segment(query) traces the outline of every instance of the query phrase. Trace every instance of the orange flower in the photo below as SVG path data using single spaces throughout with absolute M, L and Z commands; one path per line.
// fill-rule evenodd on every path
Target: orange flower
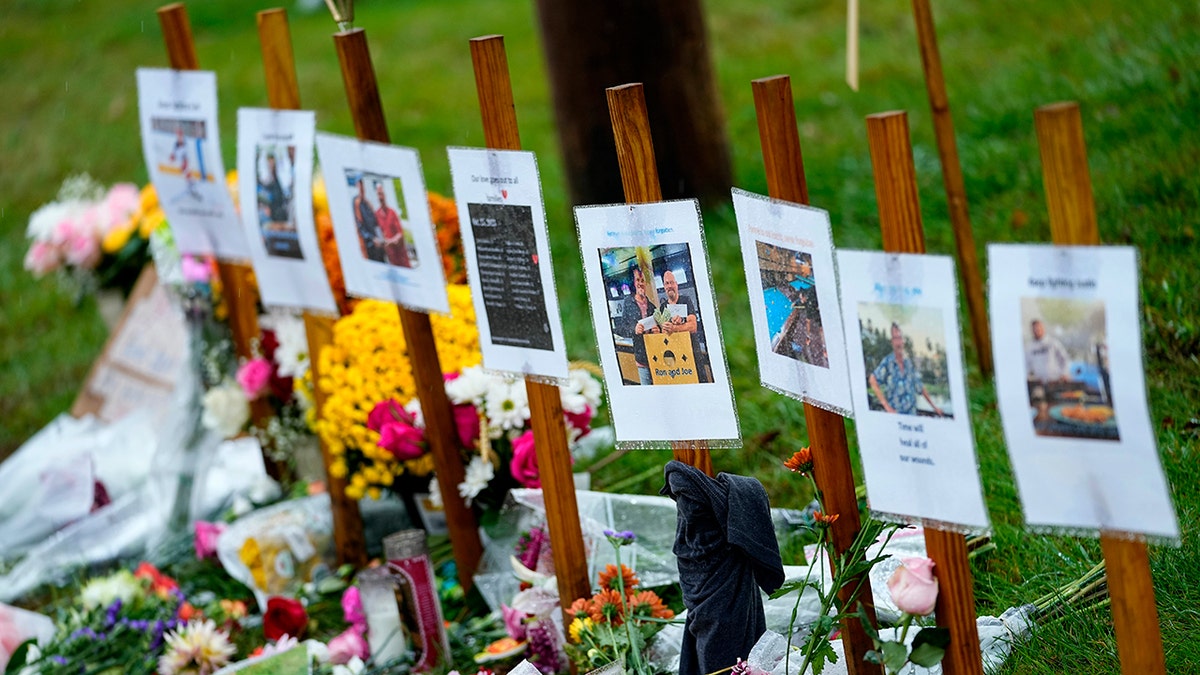
M 437 239 L 442 256 L 444 271 L 447 283 L 467 283 L 460 229 L 456 204 L 454 200 L 430 191 L 427 195 L 431 217 L 435 227 Z
M 179 588 L 177 582 L 170 577 L 162 573 L 154 566 L 148 562 L 142 562 L 134 572 L 136 578 L 149 580 L 150 584 L 150 590 L 155 593 L 158 597 L 165 599 L 171 592 Z
M 632 615 L 639 617 L 648 617 L 660 619 L 670 619 L 675 617 L 674 611 L 666 606 L 655 592 L 647 590 L 630 595 L 628 601 Z
M 568 610 L 568 614 L 574 618 L 586 618 L 591 616 L 591 598 L 579 598 L 573 602 Z
M 820 511 L 815 511 L 813 514 L 813 519 L 818 525 L 825 526 L 829 526 L 838 520 L 840 514 L 825 514 Z
M 615 625 L 620 625 L 624 622 L 622 598 L 617 591 L 609 589 L 603 589 L 593 597 L 589 609 L 590 618 L 597 623 L 609 622 Z
M 202 611 L 196 608 L 188 602 L 184 601 L 179 607 L 178 612 L 179 619 L 183 621 L 189 621 L 194 618 L 202 618 L 203 614 Z
M 784 463 L 785 467 L 794 472 L 805 475 L 812 471 L 814 464 L 811 451 L 809 447 L 804 447 L 793 454 L 791 458 L 787 459 Z
M 599 586 L 603 589 L 608 589 L 620 592 L 621 588 L 616 584 L 617 574 L 617 570 L 616 566 L 609 564 L 598 576 Z M 620 567 L 620 575 L 623 586 L 624 592 L 628 594 L 634 591 L 639 583 L 640 583 L 634 572 L 622 564 Z

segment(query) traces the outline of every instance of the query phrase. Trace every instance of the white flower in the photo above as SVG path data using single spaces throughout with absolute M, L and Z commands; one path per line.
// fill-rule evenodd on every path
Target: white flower
M 428 487 L 429 499 L 431 505 L 436 509 L 441 509 L 444 505 L 442 499 L 440 486 L 437 480 L 436 476 L 432 476 Z
M 476 406 L 480 406 L 492 383 L 499 378 L 486 374 L 481 367 L 474 366 L 463 369 L 458 377 L 445 383 L 446 394 L 452 403 L 457 404 L 469 403 Z
M 236 650 L 226 634 L 218 629 L 212 620 L 192 620 L 183 628 L 165 635 L 166 647 L 158 663 L 160 675 L 172 675 L 197 673 L 207 675 L 229 662 Z
M 527 394 L 523 380 L 510 381 L 500 378 L 494 378 L 486 393 L 485 412 L 488 421 L 489 433 L 494 437 L 498 437 L 502 431 L 522 429 L 530 416 Z
M 333 675 L 357 675 L 365 671 L 365 662 L 360 658 L 356 656 L 351 658 L 347 664 L 343 665 L 335 665 L 332 670 Z
M 474 456 L 466 468 L 464 481 L 458 485 L 459 492 L 469 506 L 478 494 L 487 487 L 488 483 L 494 478 L 494 467 L 480 456 Z
M 404 407 L 405 411 L 412 415 L 414 419 L 413 426 L 416 428 L 423 429 L 425 428 L 422 409 L 421 408 L 420 400 L 414 397 Z
M 215 431 L 225 438 L 236 436 L 250 419 L 250 409 L 249 404 L 240 386 L 236 382 L 228 381 L 207 391 L 203 398 L 203 410 L 202 423 L 204 427 Z
M 284 633 L 275 643 L 265 645 L 260 655 L 262 657 L 266 657 L 272 655 L 284 653 L 299 645 L 298 639 Z
M 90 580 L 81 591 L 81 602 L 86 609 L 91 609 L 110 606 L 115 600 L 119 599 L 124 603 L 128 603 L 141 592 L 140 582 L 127 570 L 121 570 L 109 576 Z
M 239 517 L 255 509 L 253 504 L 246 496 L 239 494 L 234 496 L 230 507 L 233 515 Z
M 299 378 L 310 368 L 307 337 L 303 320 L 295 315 L 283 313 L 270 313 L 260 319 L 260 325 L 274 331 L 278 342 L 274 357 L 280 376 Z
M 568 384 L 560 389 L 563 410 L 568 413 L 577 414 L 583 413 L 589 407 L 595 410 L 599 405 L 602 393 L 602 389 L 599 382 L 586 371 L 579 369 L 574 369 L 569 372 Z
M 27 237 L 36 241 L 51 241 L 60 223 L 74 220 L 81 210 L 77 202 L 52 202 L 39 208 L 31 215 L 27 228 Z
M 314 640 L 307 640 L 305 644 L 307 645 L 309 655 L 316 661 L 323 664 L 329 662 L 329 651 L 328 647 L 325 643 Z

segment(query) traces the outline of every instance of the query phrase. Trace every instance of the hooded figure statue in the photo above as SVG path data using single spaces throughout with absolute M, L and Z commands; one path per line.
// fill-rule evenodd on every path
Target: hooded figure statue
M 684 603 L 688 610 L 680 659 L 680 675 L 700 675 L 732 667 L 739 657 L 745 658 L 766 629 L 761 590 L 769 593 L 781 587 L 785 577 L 765 489 L 757 479 L 722 473 L 714 479 L 688 464 L 672 460 L 665 467 L 665 485 L 661 492 L 677 503 L 677 533 L 673 551 L 677 558 Z

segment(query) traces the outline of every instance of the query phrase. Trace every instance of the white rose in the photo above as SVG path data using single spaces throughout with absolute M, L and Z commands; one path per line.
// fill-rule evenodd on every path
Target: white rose
M 204 427 L 215 431 L 225 438 L 235 437 L 250 419 L 250 405 L 238 384 L 228 381 L 221 385 L 213 388 L 206 392 L 203 398 L 203 410 L 202 423 Z

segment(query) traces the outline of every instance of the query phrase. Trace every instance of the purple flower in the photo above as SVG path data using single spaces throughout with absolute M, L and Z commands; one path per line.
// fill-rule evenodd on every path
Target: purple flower
M 550 627 L 550 621 L 537 621 L 528 627 L 527 634 L 532 663 L 543 673 L 550 675 L 563 669 L 564 664 L 560 661 L 556 633 Z
M 632 544 L 636 540 L 636 536 L 633 531 L 627 530 L 619 532 L 611 530 L 605 530 L 603 535 L 615 546 L 622 546 Z
M 123 603 L 121 599 L 117 598 L 105 611 L 105 617 L 104 626 L 107 630 L 111 628 L 117 623 L 117 617 L 122 607 Z

